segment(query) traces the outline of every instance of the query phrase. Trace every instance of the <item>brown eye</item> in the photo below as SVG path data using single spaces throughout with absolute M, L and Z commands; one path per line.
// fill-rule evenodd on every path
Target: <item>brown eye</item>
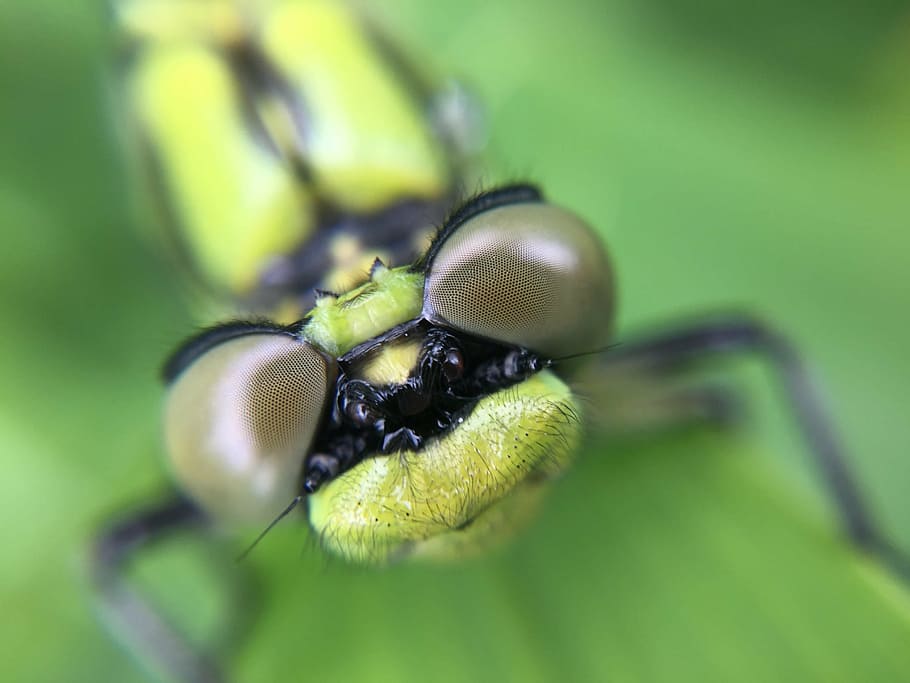
M 165 408 L 166 441 L 173 469 L 179 482 L 210 515 L 229 523 L 262 523 L 272 520 L 297 493 L 303 462 L 318 426 L 336 374 L 335 363 L 308 344 L 285 334 L 259 333 L 229 339 L 205 351 L 180 373 L 169 390 Z
M 601 348 L 608 338 L 614 310 L 612 270 L 603 247 L 589 226 L 565 210 L 541 202 L 529 202 L 503 206 L 482 212 L 455 229 L 436 250 L 428 266 L 424 297 L 424 316 L 431 320 L 473 334 L 537 351 L 555 358 Z

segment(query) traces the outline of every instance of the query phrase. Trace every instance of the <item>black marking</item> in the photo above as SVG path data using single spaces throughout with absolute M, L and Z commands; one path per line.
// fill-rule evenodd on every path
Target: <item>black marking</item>
M 404 383 L 388 385 L 375 385 L 357 377 L 357 369 L 382 342 L 372 340 L 339 360 L 341 371 L 336 384 L 334 403 L 314 441 L 311 455 L 306 460 L 301 488 L 310 494 L 329 479 L 323 460 L 328 454 L 337 465 L 336 474 L 341 474 L 366 458 L 401 451 L 420 451 L 432 439 L 454 428 L 468 416 L 481 398 L 518 383 L 550 366 L 550 361 L 524 349 L 502 345 L 459 332 L 454 332 L 418 319 L 391 331 L 399 338 L 412 332 L 423 336 L 422 347 L 416 366 Z M 458 371 L 453 373 L 452 358 L 458 358 Z
M 421 318 L 416 318 L 397 325 L 378 335 L 363 342 L 338 358 L 339 366 L 348 367 L 378 348 L 394 340 L 414 334 L 425 334 L 430 324 Z
M 276 161 L 286 157 L 279 141 L 272 137 L 266 123 L 261 116 L 256 102 L 270 98 L 286 101 L 293 99 L 292 90 L 254 44 L 245 41 L 221 53 L 230 68 L 238 86 L 236 90 L 238 104 L 252 140 L 275 157 Z
M 437 231 L 427 252 L 410 267 L 413 272 L 427 272 L 436 254 L 451 234 L 467 221 L 487 211 L 509 205 L 525 203 L 538 203 L 544 201 L 542 193 L 534 184 L 514 184 L 482 192 L 465 201 L 457 208 L 448 215 L 441 228 Z
M 265 268 L 257 285 L 257 291 L 246 304 L 252 309 L 267 310 L 289 295 L 299 302 L 301 310 L 308 310 L 314 303 L 312 291 L 327 281 L 326 264 L 332 263 L 332 247 L 339 236 L 349 236 L 357 240 L 363 253 L 375 253 L 381 251 L 389 256 L 389 265 L 405 265 L 413 262 L 420 254 L 416 239 L 424 226 L 429 234 L 433 226 L 439 222 L 452 202 L 452 196 L 446 195 L 438 198 L 426 199 L 405 197 L 382 209 L 371 213 L 356 214 L 322 204 L 318 213 L 315 231 L 289 254 L 279 258 Z
M 267 320 L 259 321 L 234 321 L 217 325 L 203 330 L 183 342 L 169 357 L 162 368 L 161 375 L 165 384 L 170 384 L 178 378 L 180 374 L 202 355 L 218 345 L 233 339 L 254 334 L 279 334 L 299 339 L 294 326 L 283 326 Z
M 340 464 L 338 460 L 335 456 L 328 454 L 312 454 L 309 460 L 308 467 L 309 474 L 304 483 L 304 492 L 311 493 L 316 490 L 321 484 L 321 483 L 337 476 L 339 470 Z

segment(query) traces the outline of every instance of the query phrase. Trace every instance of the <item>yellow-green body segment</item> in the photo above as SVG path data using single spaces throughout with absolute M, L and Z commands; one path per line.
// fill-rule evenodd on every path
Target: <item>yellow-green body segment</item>
M 342 4 L 323 0 L 123 0 L 113 7 L 125 48 L 123 66 L 128 118 L 156 204 L 203 282 L 241 303 L 251 296 L 274 263 L 327 227 L 326 216 L 364 216 L 406 200 L 439 199 L 451 184 L 448 151 L 427 119 L 425 98 L 380 49 L 369 28 Z

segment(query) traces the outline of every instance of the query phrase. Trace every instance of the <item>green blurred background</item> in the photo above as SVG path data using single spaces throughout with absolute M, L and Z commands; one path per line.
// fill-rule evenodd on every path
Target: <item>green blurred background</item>
M 910 6 L 904 2 L 771 2 L 669 1 L 434 3 L 400 0 L 373 14 L 437 70 L 465 77 L 489 109 L 488 180 L 533 177 L 559 202 L 575 208 L 603 230 L 618 265 L 622 289 L 621 329 L 730 306 L 758 312 L 791 333 L 819 372 L 865 491 L 890 535 L 910 549 L 910 422 L 906 417 L 910 338 Z M 244 568 L 260 586 L 250 633 L 232 656 L 239 680 L 298 680 L 910 680 L 910 600 L 906 591 L 844 543 L 780 403 L 763 375 L 749 364 L 736 371 L 756 419 L 736 434 L 693 432 L 620 445 L 593 443 L 572 473 L 556 486 L 539 524 L 498 553 L 454 567 L 405 566 L 379 572 L 352 569 L 321 558 L 299 526 L 286 525 L 267 539 Z M 0 1 L 0 290 L 3 331 L 0 335 L 0 524 L 2 528 L 0 678 L 11 681 L 141 681 L 144 675 L 99 627 L 85 585 L 84 544 L 107 514 L 166 489 L 157 424 L 161 391 L 154 374 L 164 354 L 194 325 L 169 264 L 136 234 L 106 100 L 107 38 L 103 7 L 64 0 Z M 198 546 L 174 546 L 144 569 L 144 576 L 182 617 L 201 626 L 228 617 L 221 599 L 234 543 L 221 571 L 205 564 Z

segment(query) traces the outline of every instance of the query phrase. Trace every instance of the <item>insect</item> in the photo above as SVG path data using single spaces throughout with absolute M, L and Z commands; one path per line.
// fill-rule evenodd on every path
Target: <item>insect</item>
M 168 391 L 165 425 L 172 467 L 185 496 L 110 527 L 97 544 L 99 584 L 117 608 L 118 568 L 147 539 L 205 519 L 260 527 L 303 508 L 323 548 L 350 561 L 381 564 L 416 556 L 460 556 L 494 543 L 530 517 L 548 482 L 570 465 L 582 430 L 583 410 L 572 383 L 595 376 L 608 385 L 630 375 L 656 380 L 706 356 L 756 351 L 781 372 L 786 387 L 851 539 L 897 564 L 901 561 L 872 524 L 797 355 L 784 339 L 748 316 L 722 317 L 611 346 L 614 285 L 609 258 L 589 227 L 531 186 L 514 184 L 458 201 L 458 155 L 442 125 L 414 104 L 428 100 L 396 59 L 386 62 L 337 6 L 318 3 L 276 3 L 247 8 L 231 3 L 151 3 L 138 1 L 119 4 L 128 39 L 125 78 L 148 174 L 201 283 L 245 312 L 268 314 L 213 326 L 180 346 L 164 368 Z M 722 407 L 712 394 L 687 394 L 648 420 L 709 418 Z M 171 673 L 186 679 L 214 678 L 212 664 L 166 639 Z M 353 92 L 372 103 L 367 117 L 357 101 L 340 96 Z M 434 222 L 442 226 L 427 247 L 424 235 Z M 394 123 L 391 131 L 374 128 L 377 120 Z M 373 159 L 371 151 L 403 150 Z M 328 120 L 343 129 L 320 128 Z

